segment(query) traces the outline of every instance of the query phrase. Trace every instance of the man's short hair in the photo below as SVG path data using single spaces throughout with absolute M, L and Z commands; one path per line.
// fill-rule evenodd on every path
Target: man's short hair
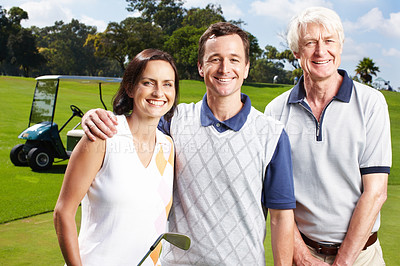
M 199 41 L 198 54 L 198 62 L 202 65 L 203 63 L 203 59 L 205 51 L 205 45 L 208 40 L 212 38 L 217 37 L 237 34 L 242 40 L 245 52 L 245 59 L 247 64 L 249 61 L 249 54 L 250 44 L 248 34 L 239 27 L 228 22 L 219 22 L 213 24 L 204 32 Z
M 299 43 L 300 35 L 306 31 L 308 24 L 313 24 L 313 23 L 321 25 L 329 32 L 337 32 L 341 46 L 343 46 L 344 38 L 344 32 L 341 20 L 337 13 L 330 9 L 322 7 L 311 7 L 306 9 L 291 19 L 288 28 L 287 39 L 289 47 L 293 52 L 298 53 L 299 51 Z

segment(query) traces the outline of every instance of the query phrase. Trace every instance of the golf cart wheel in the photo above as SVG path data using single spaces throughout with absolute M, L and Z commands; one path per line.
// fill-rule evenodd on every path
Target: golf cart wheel
M 27 158 L 29 166 L 35 171 L 41 171 L 49 169 L 51 167 L 54 160 L 53 156 L 45 149 L 40 147 L 36 148 L 32 148 L 28 153 Z
M 28 164 L 25 152 L 23 150 L 24 144 L 18 144 L 11 149 L 10 155 L 10 159 L 12 163 L 16 166 L 27 166 Z

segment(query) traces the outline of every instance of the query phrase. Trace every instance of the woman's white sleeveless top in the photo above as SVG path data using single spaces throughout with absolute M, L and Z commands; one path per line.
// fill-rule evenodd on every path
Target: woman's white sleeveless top
M 80 254 L 84 265 L 137 265 L 159 235 L 166 231 L 167 218 L 172 202 L 174 151 L 172 139 L 157 130 L 156 137 L 156 146 L 150 164 L 145 168 L 141 162 L 136 152 L 131 132 L 125 116 L 118 116 L 118 133 L 113 137 L 106 140 L 106 150 L 103 165 L 95 178 L 82 202 L 82 214 L 79 238 Z M 160 247 L 149 256 L 143 265 L 159 265 L 158 258 Z

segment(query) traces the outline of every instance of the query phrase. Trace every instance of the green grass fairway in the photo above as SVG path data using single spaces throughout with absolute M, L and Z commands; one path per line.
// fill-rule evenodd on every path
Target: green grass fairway
M 0 77 L 0 96 L 2 107 L 0 114 L 0 167 L 1 171 L 0 186 L 0 223 L 11 220 L 53 210 L 59 191 L 67 161 L 59 162 L 55 163 L 55 167 L 44 173 L 33 173 L 29 167 L 15 167 L 11 162 L 9 158 L 9 154 L 12 147 L 20 143 L 24 143 L 23 140 L 18 139 L 18 135 L 27 128 L 28 124 L 34 89 L 36 83 L 34 79 L 19 78 L 11 77 Z M 65 82 L 60 89 L 56 106 L 55 122 L 61 127 L 68 119 L 72 113 L 69 107 L 71 103 L 81 108 L 84 112 L 91 108 L 102 107 L 98 94 L 98 88 L 96 84 L 81 84 L 74 82 Z M 103 85 L 104 91 L 104 98 L 110 108 L 111 98 L 119 84 L 108 85 Z M 67 131 L 73 128 L 81 119 L 75 117 L 61 133 L 65 145 Z
M 0 225 L 0 265 L 63 265 L 63 258 L 58 246 L 57 237 L 53 229 L 52 212 Z M 397 265 L 400 259 L 400 255 L 398 251 L 400 240 L 400 225 L 398 222 L 400 219 L 399 205 L 400 201 L 400 186 L 390 185 L 388 191 L 388 201 L 386 202 L 382 211 L 382 223 L 379 237 L 383 249 L 385 261 L 387 265 Z M 270 240 L 270 235 L 267 231 L 267 238 L 264 244 L 266 248 L 267 265 L 273 265 L 273 261 Z M 79 212 L 76 218 L 79 226 Z
M 15 145 L 24 142 L 16 137 L 27 127 L 35 84 L 35 80 L 30 78 L 8 77 L 0 77 L 0 97 L 1 101 L 0 124 L 0 265 L 63 265 L 63 259 L 59 249 L 52 221 L 52 213 L 61 185 L 67 161 L 56 162 L 51 170 L 39 173 L 31 171 L 30 167 L 14 167 L 9 158 L 10 149 Z M 391 121 L 393 156 L 393 165 L 389 179 L 388 198 L 382 210 L 382 223 L 379 235 L 387 265 L 397 265 L 400 260 L 398 249 L 400 241 L 400 171 L 399 167 L 400 153 L 399 149 L 400 141 L 400 93 L 388 92 L 383 92 L 388 102 Z M 60 90 L 56 108 L 56 117 L 55 122 L 60 126 L 71 116 L 69 105 L 74 104 L 85 112 L 91 108 L 102 107 L 98 97 L 98 85 L 82 84 L 74 82 L 61 82 Z M 246 84 L 243 88 L 243 92 L 249 95 L 252 101 L 252 105 L 262 112 L 266 104 L 274 98 L 292 86 L 287 86 L 267 84 Z M 181 84 L 180 102 L 191 102 L 200 100 L 205 92 L 204 82 L 183 80 Z M 103 85 L 105 103 L 110 109 L 112 96 L 118 88 L 117 84 Z M 268 233 L 265 245 L 268 265 L 273 265 Z M 80 118 L 74 118 L 61 134 L 64 141 L 66 140 L 66 132 L 79 122 Z

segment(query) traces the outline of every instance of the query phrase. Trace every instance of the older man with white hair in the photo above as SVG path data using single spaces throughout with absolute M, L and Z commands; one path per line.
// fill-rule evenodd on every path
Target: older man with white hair
M 391 164 L 390 124 L 387 105 L 383 95 L 377 90 L 351 80 L 345 70 L 339 70 L 344 39 L 344 32 L 340 18 L 333 10 L 320 7 L 313 7 L 305 10 L 293 18 L 289 25 L 288 34 L 288 44 L 303 69 L 303 75 L 297 84 L 292 89 L 273 100 L 265 109 L 265 113 L 276 118 L 285 124 L 291 144 L 297 206 L 295 212 L 296 223 L 294 259 L 295 265 L 385 265 L 377 235 L 380 224 L 380 210 L 387 197 L 387 182 Z

